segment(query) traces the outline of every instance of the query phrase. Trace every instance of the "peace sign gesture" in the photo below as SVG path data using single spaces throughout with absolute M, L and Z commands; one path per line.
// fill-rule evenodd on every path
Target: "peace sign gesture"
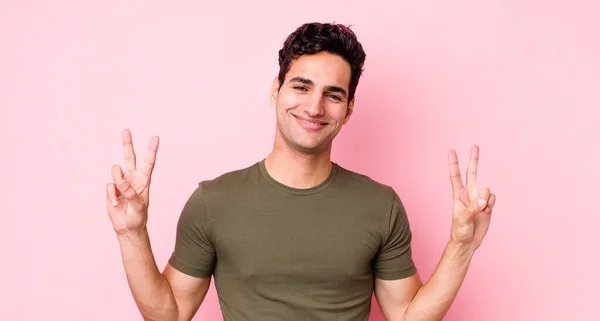
M 108 213 L 113 225 L 114 230 L 119 234 L 138 230 L 144 227 L 147 221 L 147 212 L 149 201 L 149 190 L 152 172 L 155 164 L 159 142 L 159 138 L 155 136 L 150 140 L 146 157 L 143 164 L 139 170 L 137 167 L 135 154 L 130 131 L 126 129 L 122 133 L 122 138 L 126 168 L 124 173 L 120 165 L 116 165 L 112 166 L 112 171 L 113 181 L 107 185 L 106 194 L 106 204 Z
M 479 146 L 473 145 L 470 152 L 470 159 L 467 170 L 466 185 L 462 182 L 457 156 L 454 150 L 448 151 L 448 158 L 453 198 L 451 240 L 457 243 L 470 246 L 474 251 L 480 246 L 488 230 L 490 223 L 492 210 L 496 200 L 496 196 L 490 192 L 489 188 L 477 188 L 476 182 L 479 158 Z

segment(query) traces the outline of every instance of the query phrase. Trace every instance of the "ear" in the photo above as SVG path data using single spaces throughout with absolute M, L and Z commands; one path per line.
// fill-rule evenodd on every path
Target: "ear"
M 275 107 L 276 105 L 276 101 L 278 96 L 279 88 L 279 83 L 278 76 L 275 76 L 273 80 L 271 89 L 270 94 L 270 99 L 272 107 Z
M 344 119 L 344 126 L 349 120 L 351 115 L 352 115 L 354 107 L 355 99 L 355 97 L 353 97 L 353 98 L 348 104 L 346 112 L 346 115 Z

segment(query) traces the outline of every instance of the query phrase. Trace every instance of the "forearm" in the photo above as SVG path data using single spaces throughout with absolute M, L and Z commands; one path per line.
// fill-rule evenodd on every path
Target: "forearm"
M 452 304 L 462 284 L 467 272 L 469 265 L 475 250 L 467 246 L 462 246 L 455 243 L 449 242 L 446 247 L 439 263 L 431 277 L 418 291 L 414 298 L 405 310 L 404 321 L 433 321 L 442 320 Z
M 148 234 L 145 228 L 141 232 L 118 235 L 118 239 L 120 244 L 125 273 L 134 299 L 145 320 L 177 320 L 178 312 L 177 305 L 168 281 L 159 271 L 152 252 Z

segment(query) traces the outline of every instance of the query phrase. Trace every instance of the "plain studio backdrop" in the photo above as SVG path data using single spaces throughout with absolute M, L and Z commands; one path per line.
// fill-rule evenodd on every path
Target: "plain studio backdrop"
M 354 115 L 334 144 L 333 161 L 394 187 L 407 208 L 414 235 L 414 258 L 424 281 L 432 274 L 448 238 L 451 220 L 451 193 L 446 154 L 449 148 L 457 149 L 463 176 L 471 143 L 481 145 L 478 185 L 489 187 L 498 196 L 490 231 L 473 260 L 466 279 L 446 319 L 450 321 L 562 320 L 599 321 L 600 191 L 600 44 L 600 1 L 550 1 L 298 1 L 209 2 L 193 1 L 29 1 L 5 0 L 0 3 L 1 204 L 2 208 L 0 309 L 3 320 L 141 320 L 125 279 L 119 247 L 105 208 L 105 185 L 111 180 L 110 166 L 124 163 L 120 130 L 130 128 L 140 160 L 152 135 L 161 137 L 151 196 L 149 231 L 156 260 L 161 271 L 173 249 L 176 223 L 183 205 L 199 181 L 255 163 L 272 149 L 275 115 L 268 99 L 272 79 L 278 74 L 277 54 L 286 36 L 302 23 L 311 21 L 336 22 L 352 25 L 367 53 L 364 77 L 360 81 Z M 222 320 L 214 285 L 194 320 Z M 383 321 L 380 309 L 373 303 L 372 321 Z

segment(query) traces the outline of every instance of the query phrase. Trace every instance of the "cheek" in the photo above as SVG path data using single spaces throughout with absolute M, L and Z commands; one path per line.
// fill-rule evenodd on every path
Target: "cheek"
M 303 106 L 310 105 L 311 101 L 311 97 L 309 95 L 297 94 L 293 92 L 289 91 L 284 91 L 286 92 L 281 92 L 278 98 L 278 104 L 281 109 L 285 111 L 298 108 L 303 108 Z
M 277 116 L 281 121 L 285 121 L 286 116 L 292 108 L 293 110 L 297 104 L 295 104 L 293 100 L 288 97 L 284 96 L 279 96 L 275 106 Z
M 339 122 L 343 122 L 344 121 L 346 117 L 346 113 L 347 109 L 343 106 L 336 106 L 332 108 L 331 108 L 329 114 L 332 119 L 334 119 Z
M 278 102 L 282 105 L 289 104 L 292 100 L 293 102 L 294 97 L 293 93 L 290 92 L 286 89 L 282 89 L 279 93 L 278 98 Z

